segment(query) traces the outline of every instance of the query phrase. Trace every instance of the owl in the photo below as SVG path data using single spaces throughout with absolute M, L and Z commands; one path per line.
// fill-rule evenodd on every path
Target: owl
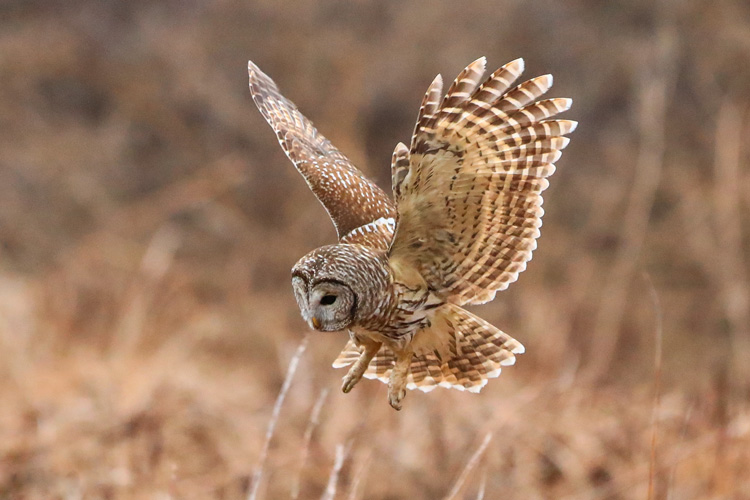
M 332 366 L 349 368 L 341 388 L 346 394 L 364 377 L 387 382 L 389 404 L 399 411 L 408 388 L 427 392 L 438 386 L 477 392 L 525 350 L 521 343 L 463 307 L 493 300 L 497 291 L 506 289 L 526 267 L 540 234 L 543 192 L 577 122 L 552 118 L 571 107 L 570 98 L 539 99 L 554 83 L 549 74 L 512 86 L 524 70 L 523 59 L 513 60 L 485 78 L 486 59 L 482 57 L 462 70 L 443 97 L 441 75 L 434 78 L 422 101 L 409 147 L 399 142 L 391 159 L 392 198 L 361 173 L 344 154 L 334 147 L 254 63 L 248 63 L 250 89 L 254 102 L 273 129 L 283 149 L 331 217 L 338 234 L 338 242 L 309 252 L 292 268 L 292 286 L 302 317 L 314 331 L 347 331 L 350 339 Z

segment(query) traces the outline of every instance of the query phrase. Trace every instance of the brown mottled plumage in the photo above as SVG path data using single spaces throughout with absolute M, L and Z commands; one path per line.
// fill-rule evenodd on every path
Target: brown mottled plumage
M 332 366 L 351 366 L 342 387 L 346 393 L 364 376 L 388 383 L 390 405 L 399 410 L 407 388 L 428 391 L 439 385 L 477 392 L 505 366 L 513 364 L 524 348 L 519 342 L 459 306 L 487 302 L 519 277 L 535 248 L 543 213 L 541 195 L 568 140 L 565 135 L 575 130 L 576 122 L 550 118 L 570 107 L 570 99 L 537 100 L 553 85 L 550 74 L 510 87 L 523 71 L 523 60 L 511 61 L 484 80 L 485 58 L 480 58 L 461 72 L 442 98 L 442 78 L 438 75 L 423 98 L 410 148 L 399 142 L 392 156 L 392 186 L 395 202 L 357 170 L 345 156 L 331 145 L 278 89 L 272 80 L 249 62 L 250 89 L 255 102 L 276 133 L 283 148 L 331 216 L 340 237 L 339 243 L 318 248 L 301 259 L 293 268 L 293 288 L 303 316 L 313 329 L 324 331 L 349 330 L 350 340 Z

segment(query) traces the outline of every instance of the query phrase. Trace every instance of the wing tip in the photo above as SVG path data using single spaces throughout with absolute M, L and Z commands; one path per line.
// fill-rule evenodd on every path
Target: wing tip
M 474 393 L 476 394 L 480 393 L 482 389 L 486 383 L 484 384 L 480 384 L 472 386 L 471 386 L 467 388 L 468 392 Z
M 263 74 L 263 73 L 259 68 L 253 61 L 249 60 L 248 61 L 248 75 L 250 79 L 251 83 L 258 80 L 258 78 L 259 74 Z
M 558 112 L 560 113 L 568 110 L 572 107 L 573 99 L 571 98 L 556 98 L 558 99 L 554 99 L 556 107 L 558 108 Z
M 261 102 L 263 99 L 262 94 L 266 93 L 269 91 L 278 91 L 275 82 L 254 63 L 250 60 L 248 60 L 248 67 L 249 89 L 254 101 L 259 108 L 261 107 Z
M 517 345 L 513 346 L 510 350 L 513 354 L 523 354 L 525 353 L 525 349 L 524 345 L 517 341 Z
M 480 74 L 483 74 L 486 69 L 487 60 L 486 56 L 481 56 L 467 66 L 467 69 L 470 68 L 477 70 Z
M 407 389 L 412 390 L 419 390 L 424 393 L 428 393 L 434 390 L 439 385 L 435 384 L 425 385 L 420 385 L 413 383 L 411 383 L 407 385 Z
M 506 69 L 515 70 L 518 74 L 522 73 L 525 69 L 525 60 L 521 57 L 520 57 L 508 63 L 504 66 Z
M 515 365 L 516 361 L 516 359 L 515 354 L 514 356 L 510 356 L 500 361 L 500 365 L 503 366 L 511 366 Z

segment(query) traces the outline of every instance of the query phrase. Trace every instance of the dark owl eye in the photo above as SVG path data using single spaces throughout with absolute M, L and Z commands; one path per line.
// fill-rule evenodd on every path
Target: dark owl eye
M 336 295 L 332 295 L 328 294 L 330 295 L 326 295 L 321 298 L 320 303 L 322 305 L 331 305 L 336 302 L 337 297 Z

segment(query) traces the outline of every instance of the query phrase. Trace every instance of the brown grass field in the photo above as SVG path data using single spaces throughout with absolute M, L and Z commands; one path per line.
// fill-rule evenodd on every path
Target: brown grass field
M 2 0 L 0 4 L 0 499 L 562 499 L 750 499 L 750 3 L 744 0 L 415 2 L 375 1 L 86 1 Z M 336 239 L 332 224 L 283 153 L 248 95 L 246 65 L 249 58 L 272 76 L 322 132 L 388 191 L 390 154 L 397 141 L 408 141 L 424 90 L 438 71 L 448 79 L 482 54 L 492 69 L 523 55 L 529 76 L 554 73 L 552 96 L 575 99 L 567 118 L 580 121 L 546 194 L 544 233 L 527 271 L 492 303 L 473 309 L 524 343 L 528 352 L 478 395 L 448 391 L 408 394 L 400 413 L 387 406 L 385 385 L 367 380 L 346 396 L 339 391 L 341 372 L 329 367 L 347 336 L 307 332 L 291 292 L 289 269 L 303 253 Z

